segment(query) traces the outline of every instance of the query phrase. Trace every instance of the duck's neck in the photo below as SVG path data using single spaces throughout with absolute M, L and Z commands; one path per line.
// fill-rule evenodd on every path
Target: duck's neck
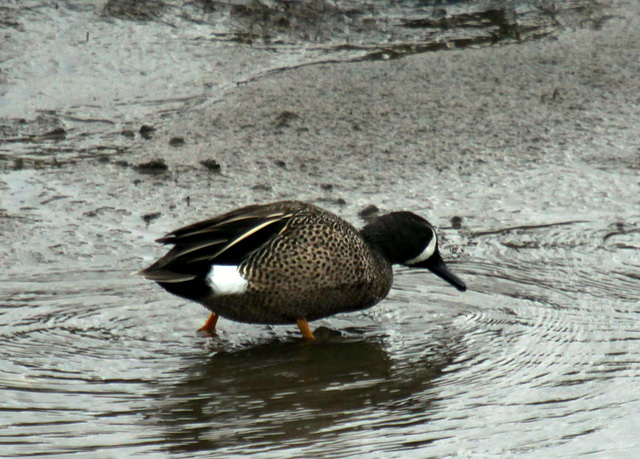
M 363 228 L 360 232 L 361 236 L 374 251 L 379 252 L 390 264 L 400 263 L 400 261 L 396 260 L 396 254 L 393 248 L 393 237 L 384 226 L 376 225 L 374 221 Z

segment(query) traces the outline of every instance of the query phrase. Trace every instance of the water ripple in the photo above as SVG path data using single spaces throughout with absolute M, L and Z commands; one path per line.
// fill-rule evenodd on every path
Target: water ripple
M 640 310 L 638 306 L 640 270 L 634 247 L 635 223 L 631 217 L 620 225 L 616 220 L 578 221 L 509 227 L 456 234 L 458 252 L 445 245 L 443 253 L 453 253 L 450 268 L 467 281 L 469 289 L 463 296 L 427 271 L 398 269 L 394 287 L 387 300 L 371 310 L 334 317 L 312 324 L 320 341 L 310 345 L 299 340 L 295 327 L 255 326 L 222 321 L 217 337 L 203 337 L 194 332 L 208 314 L 203 308 L 170 296 L 121 269 L 70 270 L 46 264 L 28 276 L 13 271 L 0 285 L 0 388 L 3 394 L 0 409 L 9 415 L 0 442 L 16 455 L 101 451 L 116 455 L 155 453 L 184 456 L 213 451 L 220 457 L 237 454 L 344 457 L 369 453 L 401 456 L 425 447 L 431 455 L 444 456 L 460 451 L 490 454 L 535 452 L 599 433 L 621 416 L 633 418 L 640 396 L 631 382 L 640 377 Z

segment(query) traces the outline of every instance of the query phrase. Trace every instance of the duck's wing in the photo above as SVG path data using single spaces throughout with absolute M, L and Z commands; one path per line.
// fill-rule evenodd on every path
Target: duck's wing
M 157 242 L 174 246 L 169 252 L 155 263 L 138 273 L 146 278 L 159 282 L 185 282 L 208 273 L 212 265 L 239 265 L 250 253 L 259 248 L 283 230 L 295 213 L 291 210 L 274 208 L 270 206 L 251 206 L 235 210 L 223 215 L 178 229 L 157 240 Z

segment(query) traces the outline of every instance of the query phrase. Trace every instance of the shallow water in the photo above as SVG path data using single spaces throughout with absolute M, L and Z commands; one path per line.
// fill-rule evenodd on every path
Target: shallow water
M 76 268 L 52 259 L 27 272 L 15 269 L 0 285 L 3 318 L 0 330 L 4 425 L 0 440 L 14 455 L 98 451 L 111 455 L 158 452 L 180 455 L 282 454 L 293 457 L 321 454 L 339 457 L 368 453 L 402 456 L 410 451 L 436 456 L 476 454 L 585 454 L 597 452 L 614 455 L 638 451 L 637 426 L 640 392 L 634 383 L 640 374 L 639 317 L 640 273 L 638 216 L 612 206 L 579 214 L 581 220 L 566 220 L 549 208 L 543 224 L 518 226 L 511 222 L 484 222 L 475 229 L 447 230 L 443 252 L 462 251 L 450 265 L 469 285 L 469 291 L 462 295 L 426 272 L 397 269 L 395 286 L 387 300 L 369 311 L 335 317 L 311 324 L 320 340 L 312 344 L 300 342 L 296 327 L 253 326 L 221 320 L 217 337 L 199 336 L 195 331 L 207 315 L 199 305 L 187 304 L 129 274 L 133 262 L 122 255 L 110 265 Z M 461 200 L 461 213 L 472 219 L 473 197 Z
M 367 174 L 329 178 L 343 200 L 319 198 L 317 182 L 327 178 L 280 167 L 264 173 L 259 166 L 239 174 L 230 166 L 222 177 L 185 167 L 166 175 L 147 175 L 114 160 L 146 145 L 129 143 L 118 134 L 129 115 L 139 126 L 148 114 L 156 122 L 176 110 L 172 101 L 155 104 L 142 95 L 137 99 L 123 90 L 107 122 L 94 124 L 69 119 L 84 103 L 21 122 L 8 114 L 16 105 L 4 105 L 0 213 L 1 263 L 8 268 L 0 280 L 0 455 L 15 456 L 74 453 L 120 457 L 137 454 L 184 456 L 334 457 L 567 456 L 631 457 L 639 454 L 640 372 L 640 229 L 638 163 L 609 160 L 605 149 L 594 148 L 579 158 L 566 151 L 563 161 L 536 158 L 515 164 L 487 156 L 460 179 L 456 168 L 432 171 L 425 185 L 424 167 L 372 164 L 368 174 L 386 178 L 372 181 Z M 313 322 L 317 343 L 302 343 L 295 327 L 246 325 L 220 320 L 217 336 L 200 336 L 195 331 L 208 315 L 203 308 L 168 295 L 155 285 L 131 275 L 163 252 L 152 240 L 177 226 L 247 202 L 290 197 L 309 199 L 361 225 L 357 212 L 369 201 L 388 209 L 408 208 L 426 216 L 441 229 L 443 257 L 470 288 L 463 295 L 427 272 L 398 269 L 393 290 L 385 301 L 370 310 Z M 145 27 L 161 42 L 167 28 L 116 21 L 99 22 L 106 38 L 113 27 L 130 27 L 134 38 L 144 37 Z M 29 86 L 26 73 L 23 94 L 7 83 L 3 101 L 27 99 L 38 105 L 40 94 Z M 68 137 L 62 140 L 25 139 L 25 134 L 52 129 L 61 118 Z M 62 14 L 83 22 L 91 12 L 70 2 L 59 12 L 33 8 L 44 16 Z M 612 137 L 625 152 L 637 147 L 636 138 L 629 134 Z M 277 184 L 273 190 L 245 186 L 266 178 Z M 203 61 L 193 60 L 182 78 L 189 81 Z M 231 67 L 260 54 L 234 45 L 247 52 L 232 62 Z M 227 68 L 230 81 L 250 77 Z M 258 75 L 273 66 L 266 62 L 251 69 Z M 448 223 L 453 216 L 463 217 L 460 229 Z M 159 219 L 141 218 L 160 208 Z M 216 204 L 202 204 L 212 193 Z

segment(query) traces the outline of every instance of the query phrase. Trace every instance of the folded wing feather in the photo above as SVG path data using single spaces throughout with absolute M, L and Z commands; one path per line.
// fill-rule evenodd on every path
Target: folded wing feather
M 156 242 L 174 246 L 163 258 L 139 273 L 144 277 L 158 282 L 173 283 L 190 281 L 200 276 L 206 276 L 212 265 L 238 265 L 251 253 L 277 234 L 286 226 L 293 214 L 285 212 L 263 211 L 257 205 L 255 209 L 250 208 L 241 213 L 234 212 L 173 231 Z

